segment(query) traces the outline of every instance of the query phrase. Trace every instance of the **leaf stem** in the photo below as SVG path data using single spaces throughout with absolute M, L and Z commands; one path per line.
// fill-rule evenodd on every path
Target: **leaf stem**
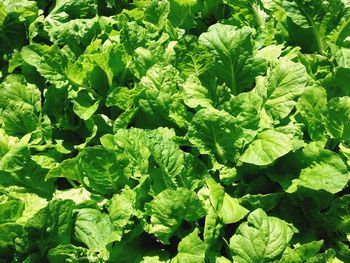
M 66 178 L 69 183 L 74 187 L 72 188 L 76 188 L 75 189 L 79 187 L 75 182 L 71 179 Z

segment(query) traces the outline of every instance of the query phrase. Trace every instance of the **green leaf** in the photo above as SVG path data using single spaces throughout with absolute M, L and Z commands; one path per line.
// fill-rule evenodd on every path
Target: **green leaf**
M 283 193 L 270 193 L 268 194 L 259 194 L 255 195 L 247 194 L 242 197 L 239 199 L 240 203 L 246 207 L 250 210 L 254 210 L 260 208 L 264 210 L 265 211 L 269 211 L 271 210 L 278 205 L 280 201 L 283 196 Z
M 243 154 L 240 158 L 241 162 L 249 163 L 257 165 L 268 165 L 272 163 L 276 160 L 289 152 L 293 149 L 293 145 L 290 136 L 283 133 L 272 130 L 265 130 L 257 135 L 257 138 L 251 143 Z
M 339 231 L 346 233 L 348 233 L 350 228 L 350 213 L 349 215 L 350 202 L 349 195 L 345 195 L 343 196 L 335 199 L 330 209 L 327 213 L 326 218 L 329 223 L 330 226 L 335 228 Z
M 22 226 L 14 223 L 6 223 L 4 224 L 0 224 L 0 249 L 6 248 L 6 247 L 10 246 L 14 246 L 16 238 L 23 234 Z
M 327 48 L 327 37 L 332 31 L 339 30 L 338 25 L 341 32 L 341 25 L 346 22 L 341 19 L 346 15 L 347 11 L 343 1 L 339 0 L 329 1 L 331 0 L 323 1 L 311 0 L 307 2 L 299 0 L 282 0 L 282 6 L 285 11 L 287 16 L 290 20 L 288 24 L 288 30 L 294 43 L 300 46 L 306 51 L 310 53 L 317 51 L 321 53 Z
M 47 206 L 42 209 L 31 218 L 27 221 L 25 226 L 28 232 L 33 236 L 37 236 L 38 245 L 43 244 L 49 247 L 53 247 L 62 244 L 67 244 L 71 243 L 71 238 L 73 231 L 73 214 L 74 202 L 70 200 L 55 200 L 50 202 Z
M 124 230 L 128 223 L 134 213 L 134 204 L 136 196 L 135 192 L 131 190 L 126 190 L 121 193 L 112 197 L 110 204 L 108 208 L 110 220 L 114 226 L 114 236 L 116 241 L 120 241 L 122 238 Z
M 154 200 L 150 204 L 150 208 L 151 216 L 150 220 L 151 224 L 148 232 L 153 234 L 164 244 L 169 244 L 169 238 L 174 235 L 174 234 L 184 220 L 190 222 L 194 222 L 205 215 L 205 211 L 202 202 L 198 198 L 196 193 L 184 188 L 178 188 L 175 190 L 167 189 L 156 196 Z
M 302 94 L 307 83 L 307 73 L 305 68 L 302 64 L 289 61 L 282 61 L 268 73 L 266 78 L 258 79 L 255 91 L 262 99 L 261 108 L 265 110 L 268 115 L 276 122 L 288 116 L 293 109 L 299 96 Z
M 99 107 L 99 101 L 94 99 L 93 96 L 84 90 L 80 90 L 76 95 L 73 100 L 73 109 L 76 114 L 82 119 L 85 120 L 89 120 Z
M 194 16 L 197 3 L 197 0 L 189 0 L 185 1 L 181 0 L 170 0 L 170 8 L 169 19 L 172 25 L 175 27 L 189 28 L 193 26 L 194 22 Z
M 2 107 L 2 116 L 0 116 L 0 123 L 3 123 L 3 127 L 8 134 L 11 135 L 21 137 L 26 134 L 31 133 L 40 128 L 41 98 L 41 91 L 34 85 L 26 82 L 22 75 L 8 75 L 6 79 L 3 82 L 0 91 L 0 110 Z
M 172 130 L 163 128 L 164 129 L 159 128 L 151 133 L 146 133 L 146 140 L 150 151 L 154 161 L 159 167 L 164 179 L 165 184 L 167 187 L 171 187 L 175 185 L 176 177 L 180 175 L 184 167 L 184 154 L 179 147 L 172 139 L 175 135 Z
M 288 192 L 292 192 L 296 191 L 298 186 L 302 186 L 316 190 L 320 190 L 322 189 L 331 193 L 336 193 L 341 191 L 346 185 L 350 178 L 348 170 L 346 165 L 339 155 L 329 150 L 321 149 L 314 146 L 310 146 L 310 147 L 304 150 L 304 154 L 301 158 L 305 160 L 306 167 L 302 169 L 300 174 L 297 179 L 293 179 L 291 185 L 287 189 Z
M 113 82 L 115 77 L 125 78 L 125 76 L 123 76 L 125 69 L 126 66 L 123 60 L 123 54 L 122 47 L 118 46 L 111 46 L 106 48 L 102 46 L 101 51 L 97 50 L 92 54 L 89 54 L 87 57 L 95 63 L 103 70 L 107 77 L 109 85 L 111 86 Z
M 19 102 L 23 102 L 27 104 L 31 105 L 36 112 L 40 112 L 41 108 L 41 101 L 40 103 L 41 95 L 40 90 L 34 85 L 26 82 L 22 75 L 18 75 L 12 74 L 7 76 L 5 80 L 2 83 L 2 87 L 0 91 L 1 96 L 0 99 L 0 107 L 4 109 L 9 101 Z
M 164 68 L 159 65 L 155 65 L 147 71 L 147 74 L 140 81 L 140 86 L 145 90 L 143 94 L 141 94 L 139 102 L 140 108 L 146 113 L 154 118 L 156 117 L 158 120 L 160 116 L 166 119 L 168 118 L 170 106 L 173 102 L 174 96 L 178 92 L 176 84 L 177 72 L 175 68 L 168 66 Z
M 212 106 L 213 102 L 211 98 L 212 94 L 210 94 L 211 92 L 206 87 L 202 86 L 202 85 L 199 79 L 193 75 L 192 75 L 187 78 L 187 79 L 183 86 L 184 94 L 184 101 L 186 105 L 192 108 L 196 108 L 200 106 L 203 107 L 208 107 Z
M 255 77 L 264 72 L 266 68 L 266 64 L 265 60 L 254 56 L 253 38 L 252 37 L 254 32 L 253 28 L 245 27 L 238 29 L 235 26 L 219 24 L 219 23 L 209 27 L 208 32 L 202 34 L 199 38 L 199 42 L 207 46 L 213 52 L 216 57 L 215 73 L 229 86 L 234 94 L 245 90 L 251 88 L 254 81 Z
M 236 126 L 235 118 L 231 115 L 224 111 L 220 111 L 213 108 L 206 108 L 208 109 L 203 109 L 197 112 L 192 121 L 189 128 L 188 135 L 190 142 L 200 149 L 201 154 L 211 154 L 220 162 L 224 163 L 231 162 L 235 162 L 242 146 L 252 138 L 244 138 L 243 129 Z
M 65 71 L 67 64 L 67 58 L 64 53 L 60 50 L 58 46 L 52 45 L 54 46 L 41 45 L 37 44 L 33 44 L 24 47 L 21 51 L 21 55 L 24 61 L 28 64 L 36 68 L 42 77 L 43 76 L 46 80 L 60 88 L 66 86 L 68 82 Z
M 324 242 L 322 240 L 320 241 L 313 241 L 309 243 L 300 245 L 301 246 L 297 246 L 293 249 L 288 247 L 284 252 L 281 259 L 276 262 L 281 263 L 301 263 L 313 257 L 318 253 L 322 246 Z
M 97 146 L 89 148 L 85 148 L 83 152 L 79 155 L 78 164 L 79 176 L 80 180 L 89 191 L 97 193 L 104 195 L 111 195 L 117 192 L 126 186 L 128 181 L 124 169 L 127 165 L 127 161 L 124 156 L 115 152 L 111 150 L 106 149 L 100 146 Z
M 230 224 L 235 223 L 239 221 L 247 215 L 249 211 L 239 204 L 238 198 L 234 198 L 227 194 L 225 194 L 223 201 L 221 212 L 219 213 L 222 218 L 224 224 Z
M 317 86 L 313 86 L 311 87 L 307 87 L 302 94 L 297 102 L 296 107 L 298 111 L 301 116 L 303 121 L 308 129 L 308 132 L 312 140 L 316 140 L 322 138 L 324 135 L 322 131 L 324 131 L 323 113 L 326 111 L 327 103 L 327 95 L 326 90 L 321 87 Z
M 260 1 L 256 2 L 256 1 L 233 0 L 224 0 L 232 9 L 233 14 L 231 19 L 233 24 L 243 25 L 248 24 L 255 27 L 261 27 L 265 26 L 266 21 L 268 17 L 267 13 L 266 13 L 272 3 L 269 1 Z
M 205 262 L 205 245 L 203 241 L 198 237 L 199 231 L 197 228 L 194 231 L 187 236 L 182 239 L 178 245 L 178 253 L 175 258 L 171 259 L 171 263 L 178 263 L 182 262 L 187 263 L 194 263 Z
M 175 47 L 175 51 L 177 55 L 177 60 L 176 58 L 175 64 L 178 70 L 187 77 L 193 74 L 198 77 L 200 76 L 210 69 L 214 64 L 214 56 L 208 51 L 204 45 L 197 42 L 193 37 L 189 36 L 185 36 L 184 38 L 180 39 L 179 43 Z
M 136 89 L 129 89 L 126 87 L 117 87 L 113 89 L 109 92 L 109 93 L 106 100 L 106 106 L 110 107 L 111 106 L 116 106 L 120 108 L 121 109 L 126 110 L 130 109 L 134 102 L 136 96 L 140 94 L 140 90 Z
M 0 44 L 0 54 L 2 58 L 0 63 L 0 67 L 5 66 L 5 62 L 8 58 L 7 56 L 13 53 L 13 51 L 20 50 L 23 46 L 27 45 L 26 30 L 29 26 L 35 19 L 39 13 L 38 5 L 35 1 L 21 0 L 10 1 L 8 0 L 3 0 L 0 5 L 0 35 L 2 40 Z
M 230 248 L 235 262 L 240 263 L 271 262 L 284 252 L 293 235 L 293 231 L 291 227 L 288 223 L 276 217 L 270 217 L 261 209 L 257 209 L 248 216 L 248 220 L 240 225 L 235 233 L 230 240 Z
M 10 222 L 15 222 L 22 214 L 24 210 L 24 204 L 22 201 L 15 199 L 11 199 L 4 202 L 0 203 L 0 208 L 2 212 L 2 213 L 0 216 L 0 224 Z
M 83 248 L 81 247 L 77 247 L 71 244 L 67 245 L 60 245 L 56 247 L 49 250 L 48 255 L 48 259 L 50 263 L 58 263 L 65 262 L 71 260 L 71 261 L 80 260 L 84 260 L 88 255 L 88 249 Z
M 2 111 L 2 115 L 0 118 L 1 123 L 3 123 L 4 128 L 9 135 L 21 137 L 36 130 L 36 129 L 39 124 L 39 120 L 34 109 L 31 105 L 21 102 L 9 101 L 6 108 Z
M 78 166 L 77 163 L 77 159 L 73 158 L 74 159 L 67 159 L 60 163 L 57 167 L 50 169 L 48 173 L 46 175 L 46 179 L 50 179 L 55 178 L 64 177 L 70 180 L 80 181 L 79 174 Z
M 209 177 L 206 181 L 210 192 L 209 196 L 211 204 L 217 214 L 224 224 L 230 224 L 235 223 L 239 221 L 247 215 L 249 211 L 239 204 L 238 199 L 231 197 L 229 194 L 225 193 L 224 188 Z
M 89 208 L 79 209 L 78 211 L 75 224 L 75 233 L 77 238 L 82 242 L 93 252 L 99 252 L 103 251 L 110 242 L 109 240 L 112 234 L 113 230 L 113 226 L 108 216 L 95 209 Z
M 343 140 L 346 142 L 350 142 L 350 118 L 349 120 L 350 112 L 349 108 L 350 104 L 350 97 L 342 97 L 340 98 L 334 98 L 329 101 L 327 105 L 328 107 L 328 111 L 326 115 L 327 116 L 326 125 L 327 130 L 332 137 L 339 140 Z
M 30 152 L 27 146 L 21 145 L 15 145 L 17 146 L 12 146 L 12 149 L 11 149 L 5 154 L 1 157 L 0 162 L 0 171 L 5 172 L 14 172 L 22 169 L 26 166 L 29 161 L 30 157 Z
M 208 173 L 208 169 L 207 168 L 202 161 L 198 159 L 192 155 L 188 153 L 185 153 L 184 158 L 184 166 L 182 171 L 177 177 L 177 181 L 179 185 L 184 187 L 190 190 L 194 190 L 198 188 L 203 182 L 203 180 Z
M 17 199 L 22 201 L 24 204 L 24 209 L 21 215 L 16 221 L 16 223 L 20 224 L 24 224 L 30 219 L 39 211 L 47 206 L 48 202 L 45 198 L 39 197 L 38 195 L 31 193 L 22 193 L 20 189 L 16 189 L 12 187 L 7 187 L 8 194 L 13 197 Z
M 145 15 L 144 19 L 148 22 L 161 26 L 166 22 L 170 11 L 170 5 L 168 1 L 151 1 L 146 7 L 144 16 Z
M 117 147 L 124 151 L 128 157 L 133 167 L 132 166 L 133 171 L 132 172 L 135 177 L 140 177 L 148 171 L 149 161 L 149 157 L 151 154 L 150 150 L 147 146 L 147 143 L 145 139 L 145 131 L 140 129 L 119 129 L 114 136 L 114 141 Z
M 56 2 L 53 8 L 45 18 L 42 16 L 38 17 L 30 29 L 30 35 L 32 39 L 38 36 L 45 38 L 56 44 L 61 45 L 66 42 L 73 49 L 79 49 L 81 44 L 86 44 L 90 42 L 96 33 L 97 26 L 96 19 L 88 19 L 94 17 L 97 12 L 97 4 L 94 0 L 82 1 L 80 0 L 76 1 L 67 0 L 69 1 L 60 1 Z
M 260 125 L 259 110 L 258 104 L 256 103 L 259 99 L 255 94 L 251 92 L 243 93 L 231 98 L 228 103 L 224 105 L 224 109 L 229 113 L 235 117 L 235 122 L 241 127 L 247 129 L 254 130 L 258 130 Z

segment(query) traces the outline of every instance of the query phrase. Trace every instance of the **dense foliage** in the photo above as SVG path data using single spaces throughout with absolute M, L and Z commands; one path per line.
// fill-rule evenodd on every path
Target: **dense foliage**
M 346 0 L 87 0 L 0 0 L 0 262 L 52 263 L 69 262 L 147 262 L 196 263 L 205 262 L 228 263 L 329 263 L 350 262 L 350 173 L 350 2 Z

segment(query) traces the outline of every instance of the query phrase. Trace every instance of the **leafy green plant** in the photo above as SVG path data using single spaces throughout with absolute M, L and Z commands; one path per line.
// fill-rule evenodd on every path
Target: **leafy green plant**
M 182 262 L 293 263 L 325 263 L 350 262 L 350 196 L 349 192 L 350 142 L 350 3 L 346 0 L 142 0 L 86 0 L 0 0 L 0 262 L 52 263 L 71 262 Z

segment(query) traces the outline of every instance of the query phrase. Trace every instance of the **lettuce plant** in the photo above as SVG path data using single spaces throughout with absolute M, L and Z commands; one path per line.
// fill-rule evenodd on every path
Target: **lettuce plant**
M 327 263 L 350 262 L 350 172 L 350 2 L 345 0 L 97 0 L 0 0 L 0 262 L 51 263 L 76 262 L 261 263 Z

